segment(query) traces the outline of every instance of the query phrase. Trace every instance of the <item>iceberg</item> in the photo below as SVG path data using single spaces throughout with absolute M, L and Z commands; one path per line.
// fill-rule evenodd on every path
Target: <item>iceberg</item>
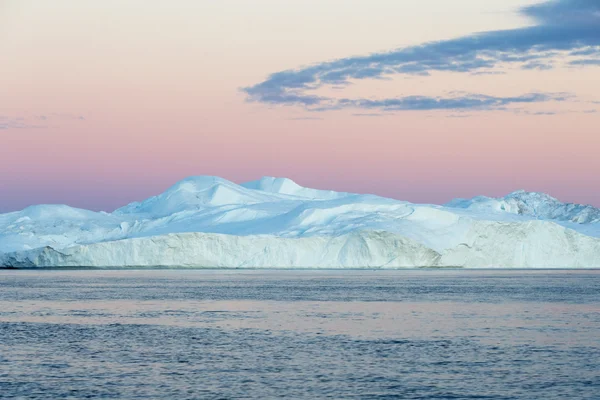
M 129 204 L 110 213 L 89 211 L 62 205 L 38 205 L 16 212 L 0 214 L 0 266 L 21 268 L 82 267 L 115 268 L 143 268 L 158 267 L 181 268 L 400 268 L 433 267 L 489 268 L 600 268 L 600 210 L 591 206 L 563 203 L 547 194 L 518 191 L 499 199 L 481 196 L 471 199 L 456 199 L 445 205 L 415 204 L 373 195 L 336 192 L 302 187 L 290 179 L 266 177 L 239 185 L 220 177 L 200 176 L 183 179 L 164 192 L 143 201 Z

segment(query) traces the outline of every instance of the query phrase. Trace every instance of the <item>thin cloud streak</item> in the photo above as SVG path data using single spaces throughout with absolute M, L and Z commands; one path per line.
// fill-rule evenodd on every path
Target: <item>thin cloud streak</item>
M 46 120 L 44 116 L 36 117 L 34 122 L 27 120 L 22 117 L 18 117 L 0 116 L 0 130 L 19 129 L 38 128 L 42 128 L 47 127 L 36 122 L 42 122 Z
M 600 59 L 584 59 L 582 60 L 575 60 L 570 62 L 569 65 L 574 66 L 600 66 Z
M 0 115 L 0 130 L 19 129 L 38 129 L 51 127 L 50 123 L 58 121 L 84 121 L 85 117 L 79 114 L 59 113 L 52 113 L 45 115 L 33 115 L 23 116 L 25 115 L 16 116 Z

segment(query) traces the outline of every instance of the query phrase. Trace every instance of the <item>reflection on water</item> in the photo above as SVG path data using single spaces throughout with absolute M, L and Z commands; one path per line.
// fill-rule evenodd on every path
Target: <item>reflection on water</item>
M 130 398 L 327 398 L 386 398 L 597 399 L 600 392 L 600 271 L 188 271 L 166 270 L 140 271 L 87 271 L 0 271 L 0 397 L 59 398 L 73 397 Z

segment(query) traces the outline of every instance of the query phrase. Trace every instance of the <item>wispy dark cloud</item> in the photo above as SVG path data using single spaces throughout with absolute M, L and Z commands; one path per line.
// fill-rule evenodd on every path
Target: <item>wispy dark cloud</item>
M 386 113 L 353 113 L 352 116 L 357 117 L 380 117 L 392 115 L 394 114 Z
M 538 112 L 534 112 L 530 113 L 530 115 L 543 116 L 552 116 L 557 115 L 557 112 L 549 111 L 536 111 Z
M 579 60 L 574 60 L 570 62 L 569 61 L 569 65 L 576 66 L 600 66 L 600 59 L 583 59 Z
M 471 75 L 475 76 L 486 75 L 504 75 L 507 73 L 504 71 L 497 71 L 491 70 L 493 71 L 477 71 L 471 72 Z
M 317 117 L 292 117 L 294 118 L 289 118 L 289 120 L 300 121 L 323 120 L 323 118 Z
M 471 116 L 470 114 L 449 114 L 451 115 L 447 115 L 446 118 L 467 118 Z
M 535 22 L 534 26 L 516 29 L 485 32 L 449 40 L 428 43 L 384 53 L 376 53 L 365 56 L 344 58 L 299 69 L 283 71 L 272 74 L 265 81 L 243 89 L 249 100 L 274 105 L 286 105 L 301 106 L 312 111 L 321 111 L 348 108 L 391 110 L 426 110 L 495 109 L 521 103 L 565 100 L 565 96 L 540 93 L 535 93 L 511 97 L 494 97 L 477 94 L 455 97 L 430 97 L 418 95 L 374 100 L 361 98 L 349 99 L 318 96 L 309 92 L 324 86 L 343 86 L 360 79 L 386 79 L 396 75 L 409 75 L 426 76 L 437 71 L 477 74 L 492 73 L 494 68 L 507 63 L 522 63 L 522 68 L 543 70 L 553 68 L 551 61 L 559 53 L 567 51 L 572 56 L 586 56 L 591 57 L 600 55 L 600 0 L 553 0 L 524 8 L 520 11 Z M 595 59 L 575 60 L 573 65 L 595 65 Z
M 554 94 L 536 93 L 531 93 L 525 95 L 513 97 L 497 97 L 478 94 L 468 94 L 460 96 L 446 98 L 442 97 L 416 96 L 411 96 L 379 100 L 361 99 L 343 99 L 337 100 L 340 108 L 354 107 L 364 109 L 379 109 L 389 111 L 405 111 L 410 110 L 415 111 L 432 110 L 499 109 L 512 104 L 533 103 L 551 101 L 565 101 L 569 96 L 563 93 Z
M 595 47 L 583 48 L 583 49 L 571 51 L 569 54 L 572 56 L 589 56 L 596 55 L 600 54 L 600 47 L 596 46 Z
M 44 127 L 43 120 L 38 118 L 32 119 L 27 119 L 23 117 L 18 117 L 0 116 L 0 130 L 16 129 L 39 128 Z
M 553 63 L 549 62 L 545 62 L 533 61 L 534 62 L 529 62 L 523 65 L 521 68 L 525 70 L 549 70 L 554 68 L 554 67 Z
M 30 129 L 47 128 L 51 126 L 51 124 L 60 121 L 70 120 L 77 121 L 81 121 L 85 120 L 84 116 L 78 114 L 60 113 L 51 113 L 46 115 L 27 115 L 23 114 L 16 116 L 0 115 L 0 130 L 19 129 Z

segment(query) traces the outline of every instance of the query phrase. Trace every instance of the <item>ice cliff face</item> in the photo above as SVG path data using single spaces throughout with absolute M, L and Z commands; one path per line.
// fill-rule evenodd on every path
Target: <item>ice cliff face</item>
M 5 255 L 4 265 L 16 267 L 86 266 L 93 267 L 119 267 L 123 266 L 144 267 L 162 266 L 171 267 L 254 268 L 258 267 L 269 268 L 362 268 L 405 267 L 434 265 L 439 257 L 436 252 L 408 239 L 385 232 L 356 232 L 351 234 L 334 237 L 313 237 L 289 239 L 270 236 L 240 236 L 199 233 L 184 233 L 75 246 L 60 251 L 47 247 L 26 252 L 19 252 Z
M 218 177 L 192 177 L 179 182 L 163 193 L 139 203 L 132 203 L 111 213 L 96 212 L 55 205 L 34 206 L 21 211 L 0 215 L 0 265 L 14 267 L 90 266 L 97 267 L 244 267 L 307 268 L 329 267 L 381 268 L 434 266 L 447 267 L 504 267 L 537 268 L 600 267 L 600 211 L 590 206 L 564 204 L 549 196 L 537 193 L 516 192 L 501 199 L 479 197 L 469 200 L 458 199 L 445 206 L 420 205 L 369 195 L 361 195 L 304 188 L 285 178 L 265 178 L 239 185 Z

